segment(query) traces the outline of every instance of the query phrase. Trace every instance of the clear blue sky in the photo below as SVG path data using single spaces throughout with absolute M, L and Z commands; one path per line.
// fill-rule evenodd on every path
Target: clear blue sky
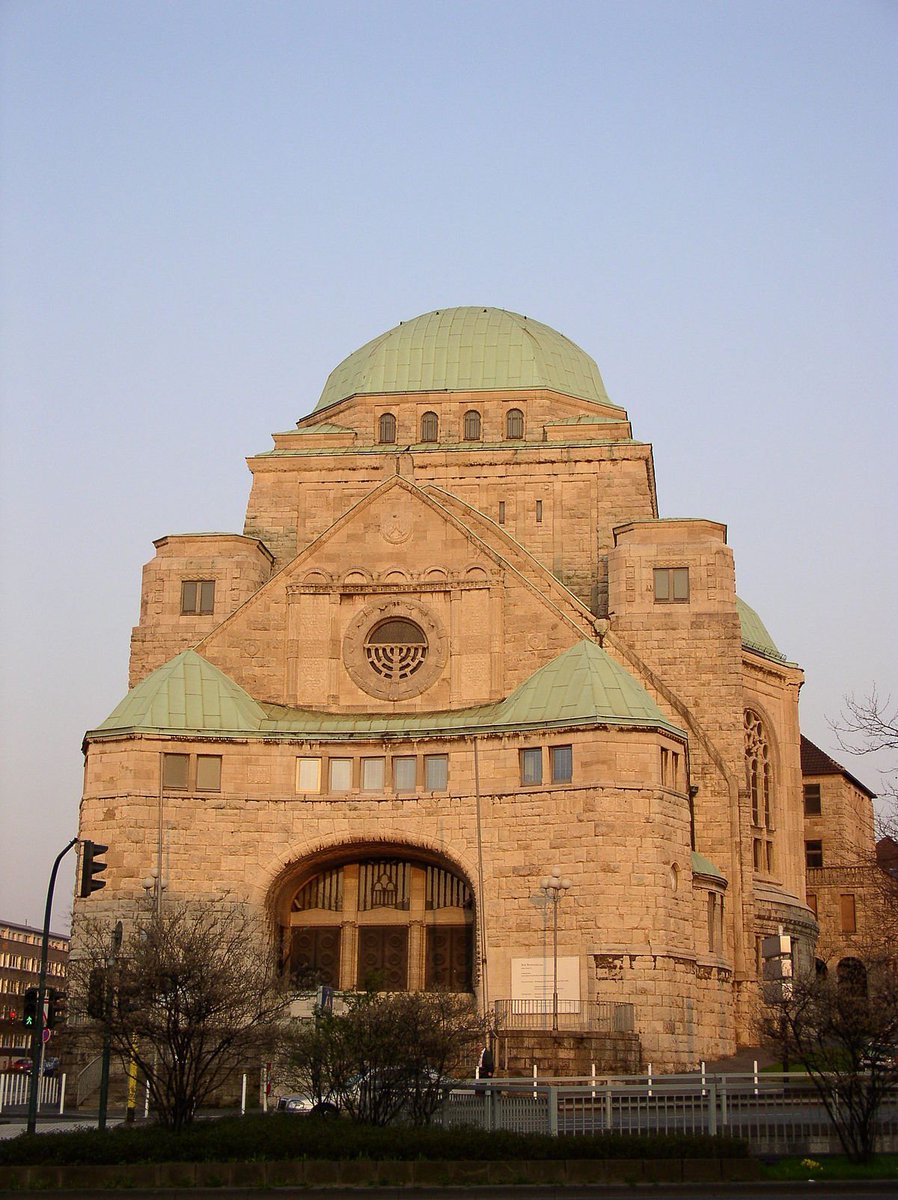
M 2 736 L 0 916 L 39 923 L 51 859 L 76 830 L 83 731 L 101 722 L 126 691 L 128 641 L 152 539 L 169 532 L 241 529 L 249 478 L 243 459 L 314 406 L 329 369 L 368 338 L 424 310 L 469 303 L 512 308 L 564 331 L 597 359 L 612 399 L 629 410 L 636 436 L 654 444 L 662 513 L 725 520 L 735 550 L 740 594 L 759 610 L 780 647 L 807 670 L 801 716 L 807 733 L 832 752 L 827 716 L 837 715 L 843 693 L 896 681 L 896 429 L 898 6 L 890 0 L 782 2 L 367 2 L 5 0 L 0 9 L 2 444 L 0 467 Z M 67 925 L 72 883 L 61 880 L 55 924 Z M 877 787 L 873 764 L 849 761 L 850 768 Z

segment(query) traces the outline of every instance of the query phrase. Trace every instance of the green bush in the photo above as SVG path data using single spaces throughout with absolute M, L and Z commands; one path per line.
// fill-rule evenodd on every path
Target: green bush
M 337 1159 L 475 1161 L 493 1160 L 695 1158 L 746 1157 L 748 1144 L 736 1138 L 698 1135 L 598 1135 L 554 1138 L 544 1135 L 488 1132 L 468 1127 L 444 1130 L 436 1127 L 412 1128 L 404 1126 L 373 1127 L 347 1122 L 274 1114 L 199 1121 L 178 1134 L 156 1126 L 116 1128 L 102 1133 L 95 1130 L 26 1135 L 0 1143 L 0 1164 L 121 1164 L 187 1161 L 274 1161 L 290 1159 Z

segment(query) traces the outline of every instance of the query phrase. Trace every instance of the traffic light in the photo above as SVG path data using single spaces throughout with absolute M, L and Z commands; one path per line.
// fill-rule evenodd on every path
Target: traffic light
M 35 1028 L 39 1023 L 38 1003 L 39 993 L 39 989 L 33 987 L 27 989 L 24 995 L 23 1002 L 23 1009 L 22 1022 L 25 1027 L 30 1030 Z
M 87 1007 L 88 1015 L 95 1019 L 103 1019 L 107 1014 L 107 972 L 105 968 L 99 967 L 91 969 L 88 986 Z
M 100 856 L 108 850 L 108 846 L 85 839 L 82 844 L 82 858 L 79 897 L 84 898 L 89 897 L 93 892 L 101 889 L 106 886 L 106 881 L 95 877 L 102 874 L 106 870 L 107 864 L 101 860 Z
M 47 1026 L 51 1028 L 64 1024 L 67 1016 L 67 996 L 65 992 L 59 989 L 51 988 L 48 993 L 47 1018 Z

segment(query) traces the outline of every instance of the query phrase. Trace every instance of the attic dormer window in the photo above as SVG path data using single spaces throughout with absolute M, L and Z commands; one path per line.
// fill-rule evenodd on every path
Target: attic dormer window
M 391 444 L 396 442 L 396 419 L 394 414 L 390 413 L 383 413 L 379 419 L 379 434 L 378 439 L 380 444 Z

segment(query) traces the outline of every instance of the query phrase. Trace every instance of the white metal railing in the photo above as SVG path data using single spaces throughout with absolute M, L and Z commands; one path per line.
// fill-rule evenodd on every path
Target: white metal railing
M 441 1117 L 445 1126 L 468 1124 L 488 1129 L 573 1136 L 584 1134 L 725 1134 L 748 1139 L 753 1153 L 818 1153 L 841 1152 L 838 1137 L 812 1081 L 806 1075 L 749 1073 L 672 1076 L 607 1076 L 576 1080 L 496 1079 L 476 1081 L 451 1092 Z M 898 1087 L 893 1088 L 883 1103 L 876 1126 L 880 1151 L 898 1151 Z
M 0 1078 L 0 1112 L 13 1107 L 28 1105 L 31 1087 L 31 1076 L 27 1073 L 1 1073 Z M 58 1106 L 59 1112 L 63 1112 L 65 1092 L 65 1075 L 60 1077 L 52 1076 L 42 1076 L 39 1082 L 38 1097 L 39 1108 Z

